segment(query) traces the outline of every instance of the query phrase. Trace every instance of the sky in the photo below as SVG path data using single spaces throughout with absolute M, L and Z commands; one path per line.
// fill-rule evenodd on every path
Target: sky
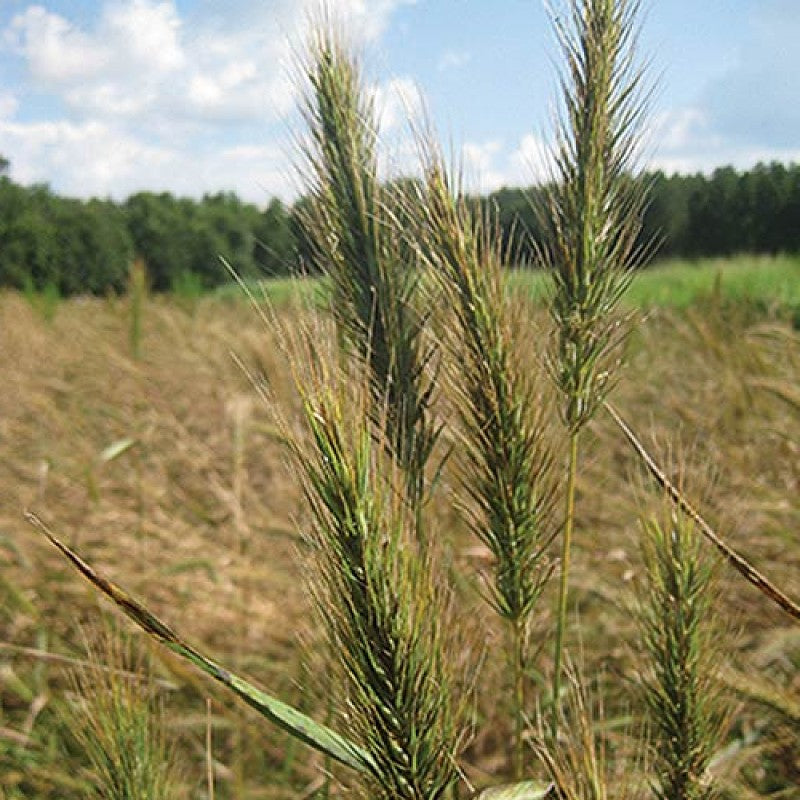
M 64 196 L 124 198 L 139 190 L 165 191 L 195 197 L 228 189 L 262 206 L 274 195 L 288 202 L 302 192 L 294 146 L 303 129 L 297 114 L 297 60 L 316 0 L 0 0 L 0 153 L 10 161 L 11 179 L 24 184 L 45 183 Z M 555 111 L 559 54 L 544 0 L 326 0 L 362 54 L 365 72 L 378 105 L 386 175 L 413 173 L 415 158 L 407 117 L 430 119 L 475 192 L 533 183 L 544 176 Z M 655 87 L 646 124 L 643 166 L 674 172 L 708 172 L 727 163 L 745 169 L 760 161 L 800 162 L 800 0 L 645 0 L 637 51 Z M 564 0 L 548 0 L 555 14 Z

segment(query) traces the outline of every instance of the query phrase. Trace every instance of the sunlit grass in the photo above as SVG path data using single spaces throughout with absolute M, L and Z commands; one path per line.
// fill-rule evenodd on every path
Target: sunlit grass
M 746 255 L 730 258 L 705 259 L 696 261 L 676 260 L 661 261 L 637 273 L 623 301 L 639 308 L 662 307 L 684 309 L 718 291 L 721 299 L 742 300 L 765 304 L 766 308 L 794 308 L 800 305 L 800 256 L 783 256 L 775 257 Z M 535 299 L 542 299 L 547 287 L 547 277 L 540 272 L 516 271 L 511 275 L 510 284 L 515 290 L 526 292 Z
M 296 633 L 307 629 L 309 613 L 296 560 L 295 524 L 302 500 L 269 416 L 256 402 L 243 455 L 243 503 L 252 537 L 247 553 L 240 552 L 232 505 L 232 437 L 224 403 L 254 390 L 229 357 L 232 349 L 268 379 L 270 388 L 288 418 L 297 418 L 296 396 L 276 338 L 238 303 L 201 303 L 193 317 L 167 298 L 152 305 L 144 331 L 143 359 L 130 358 L 126 309 L 119 301 L 66 299 L 51 324 L 44 321 L 19 294 L 0 295 L 0 368 L 8 388 L 0 398 L 4 455 L 0 462 L 0 555 L 3 559 L 1 640 L 29 649 L 22 653 L 3 650 L 3 727 L 20 735 L 0 741 L 0 783 L 8 798 L 85 797 L 84 787 L 71 787 L 77 761 L 72 754 L 55 760 L 50 743 L 60 736 L 47 707 L 34 718 L 36 698 L 57 696 L 63 668 L 35 658 L 83 657 L 74 623 L 96 613 L 97 602 L 26 527 L 20 509 L 33 508 L 57 524 L 67 539 L 142 597 L 157 597 L 158 610 L 196 643 L 205 643 L 219 654 L 241 653 L 228 662 L 288 700 L 297 696 L 296 683 L 321 688 L 299 672 Z M 717 315 L 713 308 L 650 314 L 638 329 L 630 367 L 638 377 L 621 382 L 615 405 L 626 419 L 641 421 L 648 445 L 686 437 L 685 486 L 703 488 L 712 462 L 719 466 L 709 499 L 712 520 L 768 574 L 790 590 L 800 565 L 795 536 L 797 509 L 786 490 L 798 481 L 797 446 L 800 418 L 791 400 L 800 375 L 800 341 L 786 323 L 770 321 L 747 326 L 738 316 Z M 635 657 L 622 644 L 633 632 L 632 620 L 616 603 L 627 580 L 640 570 L 634 520 L 639 510 L 628 486 L 636 462 L 608 418 L 597 419 L 597 441 L 580 482 L 583 512 L 595 535 L 576 549 L 573 574 L 587 674 L 604 664 L 624 674 Z M 797 700 L 796 677 L 800 659 L 797 635 L 758 593 L 726 569 L 719 592 L 742 637 L 731 649 L 732 680 L 746 701 L 726 742 L 739 754 L 719 767 L 726 782 L 758 787 L 788 781 L 796 722 L 786 721 L 760 699 L 764 685 L 778 697 L 783 715 Z M 265 773 L 275 777 L 269 798 L 282 799 L 312 783 L 320 764 L 248 715 L 247 747 L 237 756 L 229 732 L 243 712 L 223 704 L 221 692 L 168 661 L 175 674 L 156 673 L 176 684 L 191 679 L 195 686 L 170 702 L 172 731 L 188 775 L 203 775 L 204 765 L 205 695 L 215 697 L 213 727 L 220 797 L 228 791 L 226 770 L 241 759 L 250 790 L 257 794 Z M 485 727 L 463 758 L 469 775 L 484 784 L 506 752 L 507 719 L 498 718 L 493 700 L 509 680 L 496 638 L 484 668 L 478 710 Z M 459 569 L 486 557 L 444 502 L 430 508 L 436 525 L 447 534 Z M 490 608 L 462 586 L 455 591 L 456 608 L 481 637 L 493 623 Z M 105 463 L 99 454 L 126 437 L 138 439 L 136 447 Z M 624 711 L 612 685 L 602 687 L 609 719 Z M 304 709 L 323 720 L 325 703 L 312 695 Z M 536 340 L 519 341 L 525 359 L 535 358 Z M 278 311 L 288 325 L 298 324 L 295 310 Z M 248 605 L 241 605 L 242 587 L 250 586 Z M 662 497 L 653 493 L 654 512 L 661 509 Z M 535 325 L 542 312 L 525 310 Z
M 743 255 L 729 258 L 714 258 L 691 261 L 676 259 L 657 262 L 652 266 L 637 273 L 623 302 L 644 309 L 657 307 L 684 309 L 718 291 L 721 299 L 742 300 L 762 306 L 764 310 L 792 310 L 800 307 L 800 255 L 772 256 Z M 249 285 L 256 297 L 265 297 L 276 307 L 283 308 L 294 303 L 325 302 L 328 292 L 325 281 L 311 277 L 265 279 Z M 512 291 L 525 293 L 536 301 L 543 298 L 548 286 L 547 277 L 540 271 L 515 270 L 509 274 L 508 284 Z M 232 301 L 244 298 L 241 286 L 230 284 L 213 291 L 212 298 Z

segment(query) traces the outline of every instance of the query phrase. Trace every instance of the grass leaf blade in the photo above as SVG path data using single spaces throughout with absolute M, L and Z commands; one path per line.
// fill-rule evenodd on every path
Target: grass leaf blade
M 676 506 L 689 517 L 708 540 L 713 544 L 731 566 L 739 572 L 743 577 L 794 619 L 800 622 L 800 606 L 754 567 L 751 563 L 721 539 L 713 529 L 678 489 L 669 480 L 664 472 L 646 450 L 632 430 L 610 404 L 606 402 L 604 407 L 625 436 L 627 440 L 643 462 L 654 479 L 667 493 Z
M 553 783 L 545 784 L 534 781 L 524 781 L 517 783 L 486 788 L 474 795 L 473 800 L 546 800 L 557 795 Z
M 35 527 L 61 552 L 84 577 L 112 601 L 131 619 L 148 634 L 172 651 L 188 660 L 204 672 L 230 689 L 267 719 L 301 741 L 347 766 L 359 771 L 366 771 L 371 760 L 366 752 L 331 729 L 317 722 L 222 667 L 182 640 L 178 634 L 120 587 L 98 573 L 74 551 L 58 539 L 36 515 L 27 512 L 26 518 Z

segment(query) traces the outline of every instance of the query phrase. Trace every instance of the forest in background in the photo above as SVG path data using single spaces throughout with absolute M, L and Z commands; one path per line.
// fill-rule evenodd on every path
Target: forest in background
M 7 160 L 0 158 L 0 287 L 41 290 L 49 287 L 64 295 L 115 292 L 124 289 L 131 262 L 137 257 L 144 261 L 153 291 L 168 291 L 189 284 L 207 290 L 231 280 L 219 256 L 223 256 L 244 279 L 289 275 L 304 271 L 309 259 L 301 225 L 304 198 L 290 206 L 273 197 L 263 209 L 228 192 L 205 195 L 201 200 L 177 197 L 170 193 L 139 192 L 120 203 L 105 199 L 80 200 L 58 196 L 46 185 L 22 186 L 9 179 Z M 744 253 L 769 254 L 800 252 L 800 165 L 771 163 L 740 172 L 730 166 L 717 169 L 710 175 L 671 175 L 656 171 L 639 177 L 650 186 L 650 199 L 641 235 L 642 243 L 653 243 L 654 258 L 696 258 Z M 538 225 L 532 199 L 541 188 L 503 188 L 479 200 L 493 209 L 517 263 L 523 266 L 532 262 L 531 242 L 538 240 Z

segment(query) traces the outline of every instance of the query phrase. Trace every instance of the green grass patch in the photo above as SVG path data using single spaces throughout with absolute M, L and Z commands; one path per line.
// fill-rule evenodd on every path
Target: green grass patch
M 718 294 L 722 300 L 746 302 L 766 310 L 784 310 L 800 314 L 800 256 L 741 256 L 733 258 L 717 258 L 692 261 L 672 260 L 658 262 L 636 276 L 626 296 L 627 302 L 641 308 L 665 307 L 683 309 Z M 257 300 L 266 300 L 278 309 L 296 303 L 314 303 L 327 298 L 327 288 L 321 279 L 308 277 L 284 277 L 249 282 L 247 286 Z M 548 284 L 546 276 L 541 271 L 513 271 L 509 282 L 512 290 L 524 292 L 534 299 L 542 298 Z M 232 283 L 219 288 L 212 294 L 216 299 L 235 300 L 244 298 L 242 287 Z
M 742 256 L 728 259 L 706 259 L 694 261 L 672 260 L 659 262 L 637 274 L 626 296 L 627 303 L 642 308 L 660 307 L 685 308 L 716 295 L 727 301 L 746 302 L 762 307 L 766 310 L 800 310 L 800 256 L 767 257 L 763 256 Z M 510 282 L 513 289 L 527 292 L 532 298 L 542 298 L 547 285 L 546 277 L 540 272 L 519 271 L 512 274 Z
M 665 306 L 683 308 L 718 292 L 721 299 L 749 301 L 772 306 L 795 308 L 800 306 L 800 257 L 774 257 L 743 256 L 730 259 L 711 259 L 691 262 L 683 261 L 668 261 L 659 263 L 637 275 L 628 293 L 629 301 L 641 307 Z
M 265 301 L 275 307 L 282 308 L 296 303 L 305 304 L 314 304 L 328 295 L 323 279 L 312 277 L 281 277 L 249 281 L 245 281 L 246 290 L 258 301 Z M 241 300 L 246 298 L 246 292 L 241 285 L 234 283 L 229 283 L 214 290 L 213 297 L 222 300 Z

